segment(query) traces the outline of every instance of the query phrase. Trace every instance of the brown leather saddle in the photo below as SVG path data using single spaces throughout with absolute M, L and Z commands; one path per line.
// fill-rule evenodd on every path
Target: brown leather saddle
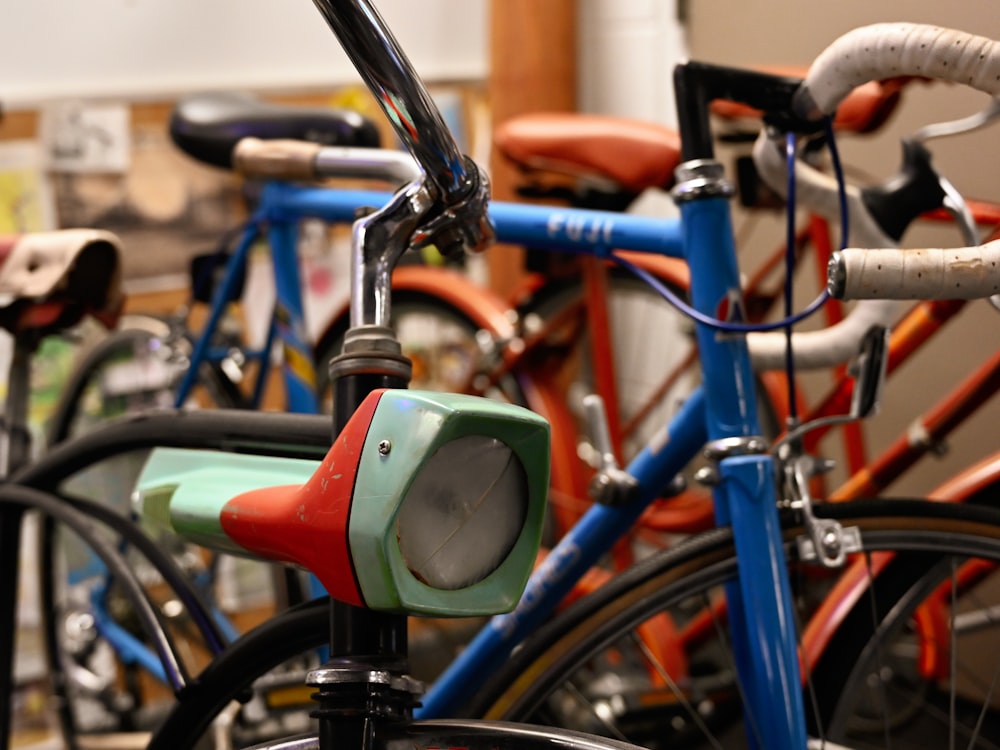
M 34 332 L 42 334 L 53 333 L 75 325 L 85 316 L 91 315 L 109 327 L 115 324 L 123 303 L 121 277 L 121 247 L 119 239 L 109 232 L 90 229 L 69 229 L 59 231 L 0 236 L 0 327 L 16 335 Z

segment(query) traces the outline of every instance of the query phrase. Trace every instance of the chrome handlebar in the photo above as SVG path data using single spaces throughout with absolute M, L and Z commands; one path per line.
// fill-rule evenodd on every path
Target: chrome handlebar
M 487 177 L 474 162 L 463 155 L 427 91 L 387 26 L 369 0 L 313 0 L 389 120 L 401 141 L 414 157 L 426 176 L 431 195 L 440 208 L 428 221 L 415 239 L 418 245 L 434 244 L 447 256 L 461 251 L 476 252 L 486 249 L 494 240 L 494 231 L 485 217 L 490 185 Z
M 369 0 L 313 0 L 404 144 L 419 165 L 422 175 L 395 197 L 391 204 L 356 222 L 352 280 L 351 326 L 389 326 L 391 271 L 406 248 L 434 245 L 446 257 L 484 250 L 492 244 L 496 234 L 488 216 L 489 182 L 487 176 L 472 160 L 462 154 L 434 102 L 383 20 Z

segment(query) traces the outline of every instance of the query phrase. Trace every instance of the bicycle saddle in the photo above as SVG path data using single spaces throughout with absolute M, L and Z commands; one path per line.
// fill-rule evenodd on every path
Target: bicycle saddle
M 174 143 L 187 154 L 198 160 L 211 165 L 230 169 L 232 150 L 240 139 L 250 136 L 262 139 L 293 139 L 340 146 L 375 147 L 380 146 L 380 133 L 374 124 L 359 113 L 347 110 L 273 104 L 264 102 L 248 94 L 232 92 L 194 94 L 176 103 L 170 119 L 169 130 Z
M 122 304 L 120 256 L 121 250 L 119 239 L 109 232 L 86 229 L 76 229 L 0 237 L 0 327 L 12 333 L 23 333 L 29 331 L 51 332 L 73 326 L 89 313 L 109 327 L 114 324 Z
M 608 179 L 636 194 L 649 187 L 669 188 L 673 182 L 673 173 L 680 160 L 680 138 L 676 131 L 661 125 L 619 117 L 568 112 L 528 114 L 514 117 L 501 124 L 494 134 L 494 142 L 505 158 L 526 171 L 547 171 L 583 177 L 588 176 Z

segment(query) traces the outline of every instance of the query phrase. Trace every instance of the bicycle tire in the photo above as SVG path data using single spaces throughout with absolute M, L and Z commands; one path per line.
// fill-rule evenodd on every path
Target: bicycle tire
M 594 693 L 596 672 L 586 673 L 588 665 L 600 664 L 611 648 L 624 649 L 622 643 L 631 643 L 634 629 L 672 606 L 697 599 L 736 575 L 735 554 L 728 530 L 722 529 L 703 534 L 637 565 L 553 619 L 514 653 L 500 672 L 484 681 L 459 715 L 563 725 L 572 717 L 574 729 L 608 734 L 650 747 L 671 747 L 694 740 L 702 731 L 699 721 L 726 738 L 740 725 L 739 690 L 722 682 L 721 670 L 696 676 L 706 684 L 699 694 L 694 676 L 688 675 L 689 685 L 679 694 L 641 684 L 632 691 L 620 687 L 637 676 L 627 671 L 618 675 L 620 692 L 606 695 L 596 709 L 567 696 L 588 688 Z M 895 559 L 878 575 L 870 589 L 876 602 L 880 628 L 895 634 L 905 626 L 917 602 L 904 602 L 906 593 L 936 571 L 942 556 L 978 554 L 995 565 L 1000 559 L 1000 513 L 995 508 L 920 501 L 869 501 L 822 507 L 824 515 L 860 527 L 866 554 L 883 549 L 896 551 Z M 850 703 L 871 676 L 882 672 L 861 659 L 875 654 L 870 639 L 860 637 L 859 631 L 871 632 L 872 617 L 867 596 L 854 603 L 809 673 L 814 687 L 805 697 L 812 732 L 821 727 L 826 740 L 850 744 L 860 730 Z M 914 723 L 928 714 L 901 710 L 885 718 L 903 726 L 880 726 L 879 741 L 883 732 L 927 733 L 928 728 Z M 786 552 L 794 562 L 796 551 L 791 539 L 802 530 L 796 523 L 786 527 Z M 711 698 L 698 703 L 697 717 L 687 714 L 681 695 L 692 705 L 704 694 Z M 590 680 L 587 688 L 576 688 L 572 678 L 579 670 L 581 686 Z M 924 684 L 937 700 L 941 697 L 936 684 Z M 990 726 L 991 740 L 996 738 L 996 726 Z M 796 598 L 803 599 L 806 593 L 799 587 Z M 711 702 L 711 711 L 700 711 Z
M 675 547 L 648 558 L 559 614 L 515 651 L 501 671 L 478 684 L 456 716 L 560 724 L 550 714 L 538 714 L 538 705 L 559 680 L 653 611 L 658 611 L 664 602 L 687 598 L 692 592 L 728 579 L 736 570 L 730 530 L 718 529 L 695 536 Z M 289 614 L 279 615 L 260 629 L 250 632 L 214 661 L 176 706 L 154 737 L 151 749 L 188 746 L 196 742 L 220 710 L 250 685 L 253 680 L 296 654 L 323 644 L 328 636 L 329 619 L 323 603 L 312 603 Z M 984 506 L 920 501 L 861 501 L 822 507 L 824 516 L 838 518 L 844 524 L 859 524 L 866 544 L 904 550 L 895 568 L 916 577 L 927 568 L 908 566 L 914 555 L 941 545 L 953 552 L 985 546 L 990 560 L 1000 561 L 1000 510 Z M 853 665 L 863 646 L 856 639 L 857 618 L 867 614 L 860 603 L 823 652 L 820 670 Z M 820 692 L 820 723 L 834 715 L 841 695 Z M 785 515 L 788 554 L 794 554 L 791 539 L 802 530 L 797 520 Z M 894 603 L 900 578 L 876 578 L 889 588 L 884 601 Z M 603 727 L 578 724 L 567 728 L 600 733 Z M 964 529 L 961 537 L 949 536 L 949 527 Z M 732 713 L 720 713 L 715 720 L 734 721 Z M 839 671 L 826 684 L 836 687 L 842 675 Z M 1000 489 L 994 485 L 985 495 L 995 495 Z M 643 735 L 647 746 L 656 744 Z
M 101 532 L 100 523 L 95 521 L 82 510 L 72 506 L 59 497 L 30 487 L 14 484 L 8 484 L 0 489 L 0 504 L 34 510 L 54 519 L 78 536 L 102 561 L 120 584 L 134 611 L 138 613 L 139 625 L 150 639 L 154 652 L 164 666 L 173 672 L 177 688 L 181 688 L 189 680 L 187 668 L 169 636 L 165 631 L 153 606 L 135 575 L 121 553 Z M 65 738 L 72 748 L 76 746 L 76 738 L 72 736 Z M 53 671 L 58 671 L 54 664 L 50 664 Z M 53 678 L 58 684 L 58 677 L 53 674 Z
M 394 290 L 391 310 L 392 324 L 400 340 L 404 352 L 414 364 L 414 375 L 409 387 L 448 392 L 468 392 L 477 373 L 484 369 L 485 354 L 476 337 L 479 328 L 470 312 L 431 294 L 414 290 Z M 323 399 L 330 392 L 329 361 L 340 353 L 349 322 L 345 315 L 334 324 L 316 350 L 317 391 Z M 502 377 L 496 387 L 479 394 L 520 405 L 526 405 L 526 399 L 515 378 L 509 374 Z
M 218 657 L 210 662 L 177 703 L 151 738 L 147 750 L 165 750 L 183 747 L 195 747 L 218 715 L 234 700 L 244 699 L 255 680 L 305 652 L 311 651 L 328 643 L 330 630 L 330 605 L 328 596 L 295 606 L 268 620 L 232 644 Z

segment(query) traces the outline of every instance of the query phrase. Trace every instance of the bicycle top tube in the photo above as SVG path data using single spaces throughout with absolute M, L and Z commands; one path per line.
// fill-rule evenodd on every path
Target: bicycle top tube
M 679 259 L 682 255 L 680 223 L 678 219 L 668 218 L 661 219 L 592 210 L 546 207 L 495 201 L 489 204 L 489 215 L 496 228 L 498 241 L 564 252 L 588 252 L 604 254 L 612 249 L 659 254 Z M 346 190 L 304 186 L 281 182 L 272 182 L 265 185 L 261 194 L 260 214 L 272 220 L 294 221 L 304 217 L 316 218 L 331 222 L 351 222 L 358 207 L 383 206 L 392 197 L 391 193 L 378 191 Z

